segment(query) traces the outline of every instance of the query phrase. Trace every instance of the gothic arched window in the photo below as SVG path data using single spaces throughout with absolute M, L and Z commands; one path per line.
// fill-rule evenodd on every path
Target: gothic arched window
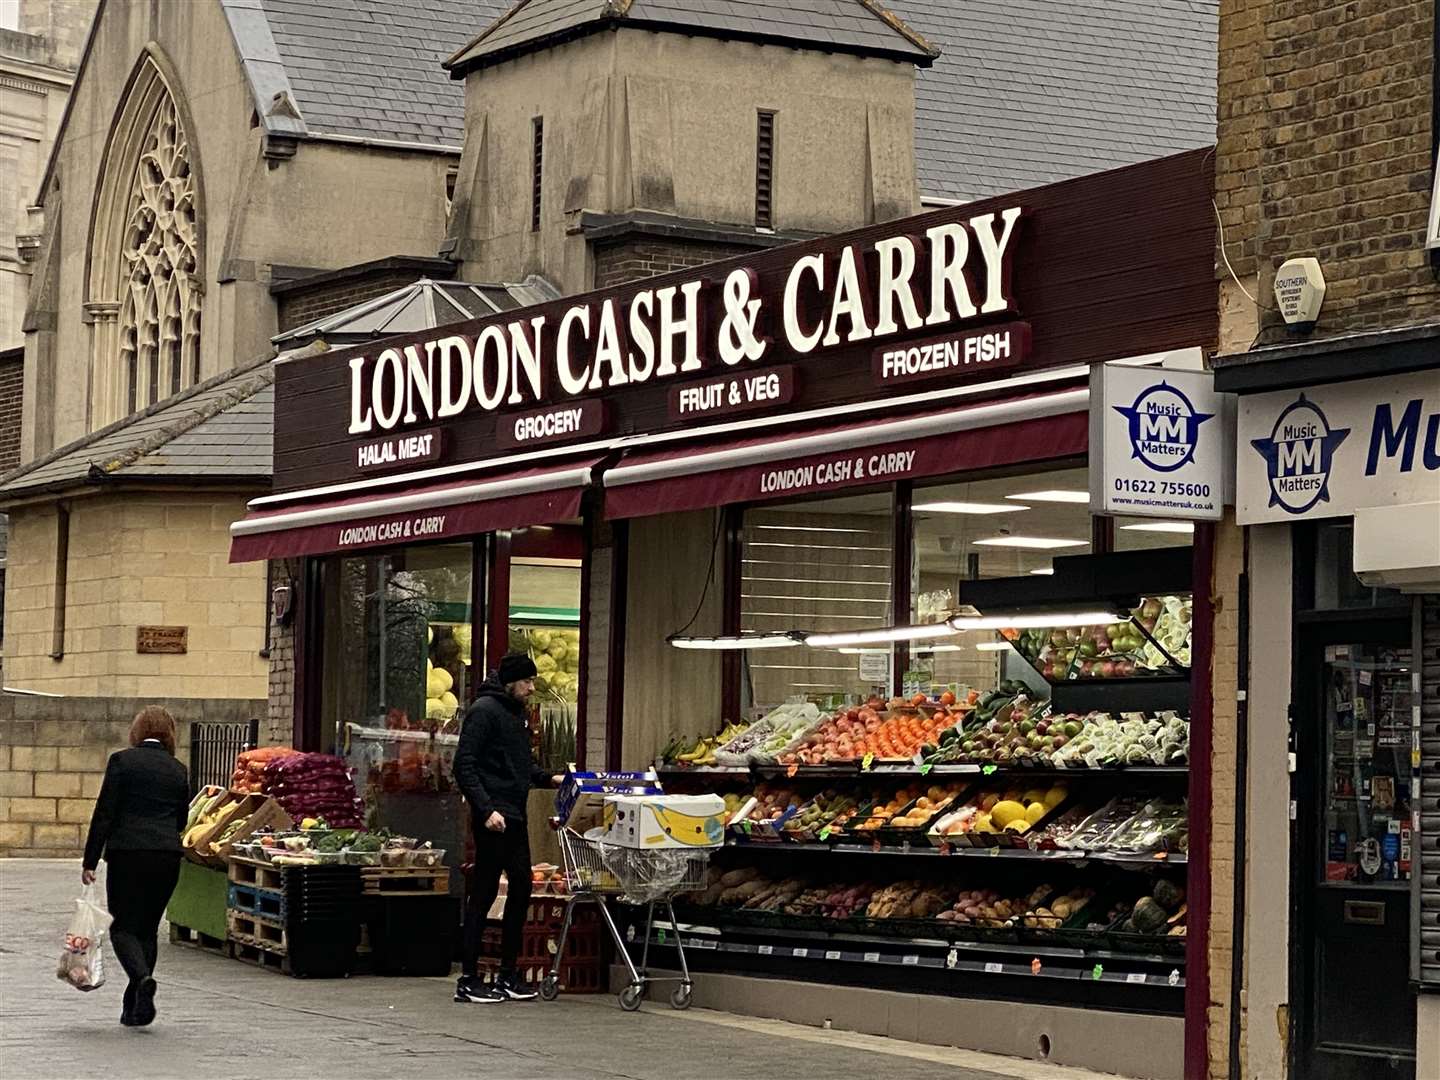
M 87 311 L 93 323 L 91 427 L 98 427 L 176 393 L 201 380 L 200 342 L 203 284 L 203 221 L 198 173 L 184 111 L 177 103 L 171 67 L 152 45 L 138 64 L 113 126 L 103 161 L 90 241 Z

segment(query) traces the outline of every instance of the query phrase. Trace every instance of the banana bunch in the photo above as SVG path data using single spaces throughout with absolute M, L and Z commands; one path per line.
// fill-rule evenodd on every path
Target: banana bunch
M 721 732 L 715 735 L 699 738 L 690 750 L 674 754 L 673 760 L 678 763 L 700 766 L 714 766 L 717 762 L 715 750 L 746 732 L 750 728 L 748 724 L 731 722 Z

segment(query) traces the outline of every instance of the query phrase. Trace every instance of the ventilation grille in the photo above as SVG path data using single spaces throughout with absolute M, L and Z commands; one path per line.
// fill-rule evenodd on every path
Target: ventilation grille
M 541 216 L 544 132 L 543 125 L 543 118 L 537 117 L 533 123 L 532 182 L 531 231 L 539 231 Z
M 755 225 L 762 228 L 773 228 L 774 137 L 775 112 L 760 110 L 758 114 L 757 125 L 756 183 Z

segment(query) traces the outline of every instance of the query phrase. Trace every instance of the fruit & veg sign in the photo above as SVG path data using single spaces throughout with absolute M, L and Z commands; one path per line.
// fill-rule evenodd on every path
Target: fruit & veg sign
M 1229 435 L 1227 395 L 1216 393 L 1210 372 L 1107 364 L 1091 368 L 1091 508 L 1094 513 L 1179 519 L 1220 519 L 1227 500 L 1227 461 L 1233 452 Z
M 1440 371 L 1431 371 L 1248 396 L 1240 400 L 1238 430 L 1237 521 L 1250 524 L 1353 515 L 1360 508 L 1432 503 L 1440 499 Z

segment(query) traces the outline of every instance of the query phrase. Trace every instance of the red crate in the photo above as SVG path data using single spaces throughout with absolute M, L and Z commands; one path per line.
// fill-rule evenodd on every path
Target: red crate
M 559 945 L 559 928 L 549 929 L 543 926 L 527 925 L 523 931 L 519 960 L 521 964 L 535 962 L 549 965 Z M 593 924 L 585 926 L 572 926 L 565 943 L 565 962 L 597 961 L 601 958 L 599 925 Z M 498 957 L 501 944 L 501 930 L 499 924 L 491 922 L 483 936 L 482 955 L 489 957 Z

